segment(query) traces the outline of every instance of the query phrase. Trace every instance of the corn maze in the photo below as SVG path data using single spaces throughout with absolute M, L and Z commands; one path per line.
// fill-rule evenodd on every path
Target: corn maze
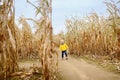
M 34 57 L 32 56 L 37 56 L 41 64 L 41 68 L 40 66 L 42 77 L 41 75 L 40 79 L 45 80 L 51 80 L 55 79 L 55 77 L 54 75 L 56 71 L 56 61 L 54 61 L 54 58 L 56 54 L 52 52 L 54 51 L 52 47 L 53 47 L 52 38 L 52 31 L 51 16 L 52 12 L 51 3 L 53 1 L 49 0 L 42 0 L 37 3 L 41 5 L 40 6 L 36 6 L 36 12 L 39 14 L 41 14 L 40 21 L 38 21 L 34 20 L 34 22 L 38 28 L 35 33 L 36 34 L 33 34 L 29 24 L 27 22 L 28 18 L 27 20 L 24 16 L 21 16 L 19 19 L 19 24 L 23 25 L 22 26 L 22 29 L 19 29 L 17 24 L 15 22 L 15 11 L 14 0 L 4 0 L 2 5 L 0 7 L 0 46 L 0 58 L 1 56 L 0 63 L 0 79 L 3 80 L 8 80 L 10 76 L 18 76 L 22 74 L 29 75 L 33 74 L 33 72 L 31 73 L 27 73 L 27 74 L 23 72 L 19 73 L 19 68 L 18 61 L 21 59 L 30 59 Z M 27 1 L 31 6 L 35 7 L 31 2 L 27 0 Z M 42 8 L 39 8 L 40 7 Z
M 114 1 L 108 1 L 104 2 L 105 5 L 108 12 L 108 17 L 100 16 L 95 12 L 93 12 L 85 17 L 84 19 L 80 19 L 79 17 L 75 17 L 69 18 L 65 21 L 66 31 L 64 35 L 63 32 L 62 32 L 56 35 L 53 34 L 52 19 L 52 0 L 38 0 L 38 6 L 28 0 L 25 1 L 30 5 L 35 8 L 36 13 L 36 16 L 41 15 L 38 20 L 37 20 L 30 18 L 25 18 L 25 16 L 21 16 L 18 21 L 19 23 L 22 27 L 22 29 L 20 29 L 18 24 L 16 23 L 15 22 L 15 0 L 3 0 L 1 5 L 0 3 L 0 80 L 57 80 L 56 74 L 58 73 L 58 49 L 60 42 L 61 39 L 65 39 L 65 40 L 69 47 L 69 50 L 70 54 L 74 54 L 78 56 L 88 55 L 92 55 L 92 56 L 97 58 L 100 56 L 105 57 L 103 56 L 107 56 L 107 59 L 111 59 L 109 60 L 115 59 L 120 60 L 120 6 L 116 5 L 120 5 L 120 1 L 119 0 L 116 4 Z M 31 67 L 31 71 L 26 72 L 23 68 L 23 70 L 20 69 L 19 61 L 24 60 L 34 60 L 32 59 L 37 59 L 40 64 L 39 67 L 34 65 Z M 32 33 L 32 29 L 30 24 L 26 21 L 31 20 L 35 25 L 37 28 L 35 32 L 36 33 Z M 35 78 L 34 75 L 39 75 L 39 77 Z M 26 78 L 26 76 L 32 76 L 27 79 Z M 13 78 L 16 77 L 17 75 L 17 79 Z
M 71 54 L 75 54 L 80 55 L 89 54 L 105 56 L 109 55 L 110 56 L 119 59 L 120 57 L 119 51 L 120 46 L 119 43 L 119 39 L 120 33 L 119 35 L 120 29 L 120 12 L 119 7 L 117 7 L 115 3 L 111 2 L 104 2 L 105 6 L 106 5 L 108 13 L 109 16 L 106 18 L 102 16 L 99 16 L 96 12 L 92 12 L 91 14 L 86 16 L 85 19 L 79 19 L 78 17 L 74 17 L 66 20 L 66 26 L 67 32 L 65 36 L 67 44 L 69 44 L 69 47 Z M 117 4 L 119 4 L 118 2 Z

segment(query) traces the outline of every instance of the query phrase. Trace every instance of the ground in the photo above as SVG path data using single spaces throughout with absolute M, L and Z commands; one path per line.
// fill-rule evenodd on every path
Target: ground
M 19 67 L 23 69 L 24 68 L 25 69 L 29 69 L 31 67 L 36 66 L 40 67 L 41 65 L 39 61 L 40 60 L 35 59 L 37 60 L 23 60 L 19 61 Z
M 80 59 L 73 57 L 71 57 L 70 54 L 68 60 L 64 60 L 66 59 L 62 60 L 63 59 L 59 58 L 59 64 L 58 68 L 60 75 L 58 75 L 62 78 L 59 80 L 120 80 L 120 76 L 117 74 L 115 74 L 111 72 L 106 71 L 103 69 L 99 67 L 98 67 L 95 65 L 88 63 L 82 59 L 78 58 Z M 40 66 L 40 62 L 36 60 L 32 61 L 21 61 L 19 64 L 21 68 L 28 68 L 28 69 L 34 65 L 39 66 Z
M 120 80 L 120 76 L 111 72 L 106 71 L 96 66 L 97 65 L 90 64 L 81 59 L 77 59 L 73 57 L 69 56 L 69 59 L 67 60 L 63 60 L 59 59 L 59 68 L 60 74 L 63 80 Z

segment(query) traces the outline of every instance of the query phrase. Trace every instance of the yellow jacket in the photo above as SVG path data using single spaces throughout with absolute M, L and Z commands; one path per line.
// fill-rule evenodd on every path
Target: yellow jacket
M 60 50 L 63 51 L 67 50 L 68 48 L 67 44 L 63 43 L 65 44 L 61 44 L 60 46 Z

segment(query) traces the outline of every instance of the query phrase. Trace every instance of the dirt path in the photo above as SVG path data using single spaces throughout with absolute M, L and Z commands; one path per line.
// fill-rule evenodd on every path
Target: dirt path
M 63 79 L 64 80 L 120 80 L 120 76 L 117 75 L 110 72 L 107 72 L 99 68 L 94 65 L 86 63 L 84 60 L 78 60 L 72 57 L 68 57 L 70 58 L 67 60 L 61 60 L 60 58 L 59 62 L 59 66 L 60 74 Z
M 19 64 L 20 69 L 24 69 L 29 70 L 31 66 L 32 67 L 35 66 L 37 67 L 41 67 L 41 65 L 39 61 L 35 60 L 31 61 L 33 60 L 22 60 L 24 61 L 20 61 Z

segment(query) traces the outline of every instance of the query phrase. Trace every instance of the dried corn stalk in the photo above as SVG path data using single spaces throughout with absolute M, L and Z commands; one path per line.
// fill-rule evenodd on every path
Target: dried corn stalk
M 80 19 L 75 17 L 66 20 L 66 29 L 67 27 L 66 40 L 68 41 L 66 41 L 69 46 L 70 51 L 71 53 L 79 55 L 83 54 L 89 54 L 100 55 L 104 56 L 109 55 L 110 57 L 114 57 L 119 58 L 119 51 L 120 51 L 118 47 L 119 36 L 120 28 L 119 30 L 120 15 L 120 11 L 115 2 L 105 2 L 105 3 L 107 7 L 108 12 L 109 10 L 109 16 L 108 18 L 104 18 L 104 16 L 99 16 L 94 12 L 90 15 L 83 19 Z
M 87 16 L 88 17 L 84 20 L 83 20 L 75 18 L 70 19 L 66 21 L 66 25 L 67 29 L 66 38 L 67 41 L 66 41 L 69 46 L 70 52 L 73 53 L 80 55 L 81 54 L 86 54 L 103 55 L 110 55 L 111 52 L 115 50 L 114 49 L 116 46 L 117 40 L 116 42 L 117 37 L 114 35 L 114 31 L 113 28 L 108 26 L 107 23 L 106 19 L 102 17 L 100 17 L 95 13 L 91 14 L 93 15 Z
M 14 24 L 14 7 L 13 0 L 4 0 L 3 3 L 3 4 L 0 11 L 0 47 L 1 45 L 0 49 L 1 51 L 0 57 L 1 55 L 1 61 L 0 59 L 2 67 L 2 71 L 1 74 L 3 71 L 2 79 L 6 80 L 8 75 L 18 70 L 17 59 L 17 51 L 18 53 L 16 41 L 17 37 L 16 36 L 16 32 Z
M 36 33 L 40 33 L 39 44 L 40 45 L 39 48 L 39 55 L 42 66 L 43 80 L 53 80 L 57 78 L 54 76 L 56 71 L 57 62 L 55 61 L 58 61 L 54 59 L 56 59 L 55 54 L 53 54 L 53 50 L 52 35 L 52 0 L 40 0 L 39 2 L 39 6 L 37 7 L 33 4 L 27 0 L 28 2 L 36 8 L 36 14 L 40 14 L 41 16 L 40 21 L 42 22 L 38 24 L 39 28 Z
M 21 52 L 22 56 L 21 54 L 22 58 L 30 58 L 30 54 L 32 54 L 32 42 L 33 36 L 32 31 L 29 25 L 24 17 L 20 17 L 19 19 L 19 23 L 22 24 L 22 33 L 21 31 L 22 35 L 21 37 L 22 39 L 22 49 L 21 47 L 22 50 Z

